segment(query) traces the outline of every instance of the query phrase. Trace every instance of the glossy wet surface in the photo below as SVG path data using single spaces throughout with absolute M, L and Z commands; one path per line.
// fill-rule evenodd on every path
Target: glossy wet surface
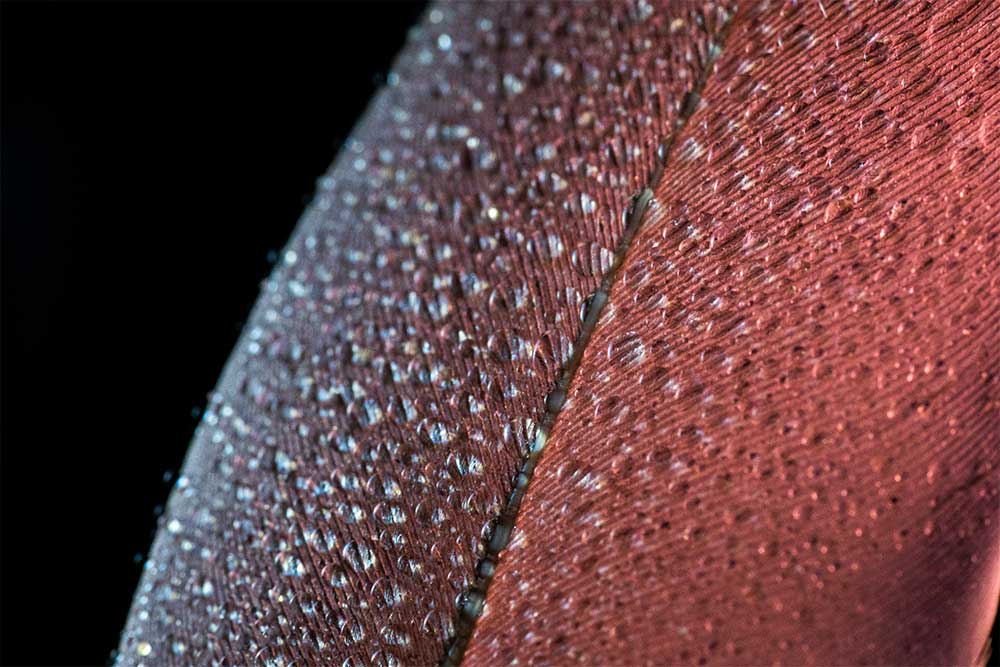
M 972 661 L 996 594 L 1000 283 L 998 272 L 998 11 L 993 3 L 887 6 L 873 10 L 818 3 L 719 5 L 449 5 L 430 10 L 379 97 L 326 177 L 265 289 L 196 437 L 139 590 L 121 646 L 121 663 L 430 664 L 441 661 L 463 626 L 470 635 L 467 664 L 599 662 L 617 664 L 913 664 Z M 622 245 L 629 206 L 645 186 L 653 193 L 635 238 Z M 514 512 L 507 507 L 517 476 L 539 442 L 546 444 Z M 589 340 L 580 336 L 589 298 L 605 283 L 607 299 Z M 469 596 L 488 552 L 497 563 L 485 601 Z M 578 344 L 586 346 L 565 396 L 552 394 Z M 490 542 L 504 514 L 511 538 Z

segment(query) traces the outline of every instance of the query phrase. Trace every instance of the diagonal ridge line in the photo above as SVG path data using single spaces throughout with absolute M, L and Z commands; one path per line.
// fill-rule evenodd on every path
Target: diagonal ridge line
M 598 288 L 584 302 L 583 323 L 570 358 L 564 366 L 555 387 L 545 398 L 545 414 L 529 451 L 523 460 L 506 505 L 498 516 L 487 548 L 477 566 L 475 583 L 465 592 L 455 625 L 455 635 L 441 662 L 444 667 L 460 667 L 480 615 L 502 551 L 506 548 L 532 477 L 548 438 L 565 402 L 569 389 L 610 295 L 611 289 L 634 238 L 642 226 L 646 212 L 653 198 L 654 191 L 661 181 L 680 135 L 698 106 L 715 64 L 723 49 L 733 18 L 738 10 L 734 5 L 732 11 L 724 11 L 717 39 L 709 43 L 708 54 L 704 68 L 688 93 L 668 138 L 657 149 L 658 160 L 647 185 L 637 194 L 632 196 L 627 212 L 625 228 L 615 251 L 610 268 L 604 275 Z

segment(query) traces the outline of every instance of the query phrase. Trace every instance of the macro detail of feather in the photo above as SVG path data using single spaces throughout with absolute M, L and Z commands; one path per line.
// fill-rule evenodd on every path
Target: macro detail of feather
M 679 664 L 972 664 L 982 649 L 997 600 L 998 466 L 1000 462 L 1000 171 L 996 143 L 1000 125 L 1000 6 L 991 3 L 893 4 L 850 16 L 844 5 L 809 3 L 753 7 L 737 14 L 698 109 L 679 138 L 644 224 L 636 235 L 539 466 L 467 654 L 470 664 L 538 663 Z
M 995 610 L 1000 566 L 997 487 L 1000 458 L 1000 181 L 996 146 L 1000 132 L 1000 4 L 987 2 L 839 3 L 439 4 L 412 33 L 393 71 L 317 191 L 264 290 L 199 427 L 146 566 L 120 645 L 118 664 L 437 664 L 460 642 L 468 664 L 585 662 L 619 664 L 965 664 L 977 659 Z M 546 444 L 495 567 L 484 558 L 524 463 L 540 441 Z M 583 328 L 589 298 L 609 278 L 611 289 L 592 333 Z M 633 196 L 652 191 L 634 239 L 625 231 Z M 492 578 L 478 619 L 469 603 L 485 562 Z M 574 373 L 558 415 L 549 396 L 571 364 Z

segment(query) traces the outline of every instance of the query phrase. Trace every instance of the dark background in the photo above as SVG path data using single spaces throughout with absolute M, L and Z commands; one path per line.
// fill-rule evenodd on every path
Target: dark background
M 383 78 L 422 5 L 266 4 L 28 4 L 4 2 L 0 6 L 2 57 L 2 195 L 2 447 L 0 451 L 0 588 L 0 662 L 7 664 L 101 664 L 108 660 L 117 642 L 156 522 L 203 406 L 271 266 L 268 257 L 283 246 L 313 188 Z

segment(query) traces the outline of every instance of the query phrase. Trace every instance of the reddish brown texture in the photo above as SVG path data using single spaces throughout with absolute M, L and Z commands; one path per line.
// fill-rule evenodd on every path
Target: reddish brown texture
M 1000 5 L 984 2 L 858 6 L 816 2 L 750 5 L 738 12 L 697 110 L 680 136 L 643 227 L 634 240 L 535 475 L 467 653 L 468 664 L 567 664 L 970 664 L 979 656 L 997 600 L 1000 436 L 1000 171 L 997 143 L 1000 130 Z
M 649 180 L 658 150 L 700 74 L 723 11 L 713 3 L 686 3 L 656 9 L 644 4 L 446 4 L 431 10 L 402 53 L 388 82 L 330 170 L 264 290 L 206 412 L 149 558 L 120 647 L 121 664 L 403 664 L 433 664 L 443 656 L 492 525 L 509 495 L 512 479 L 545 411 L 545 400 L 580 331 L 580 306 L 601 280 L 619 240 L 629 197 Z
M 147 564 L 120 647 L 121 664 L 434 664 L 444 657 L 492 529 L 546 412 L 546 399 L 580 339 L 580 308 L 610 271 L 631 196 L 655 184 L 655 199 L 629 249 L 542 456 L 465 657 L 468 664 L 529 663 L 943 664 L 969 662 L 978 653 L 997 596 L 1000 325 L 1000 186 L 996 143 L 1000 135 L 1000 6 L 992 1 L 858 5 L 746 3 L 732 19 L 715 3 L 446 5 L 432 9 L 409 41 L 390 79 L 325 178 L 263 293 L 205 415 Z M 672 145 L 662 180 L 652 185 L 659 145 Z M 703 85 L 699 106 L 677 135 L 685 102 Z

